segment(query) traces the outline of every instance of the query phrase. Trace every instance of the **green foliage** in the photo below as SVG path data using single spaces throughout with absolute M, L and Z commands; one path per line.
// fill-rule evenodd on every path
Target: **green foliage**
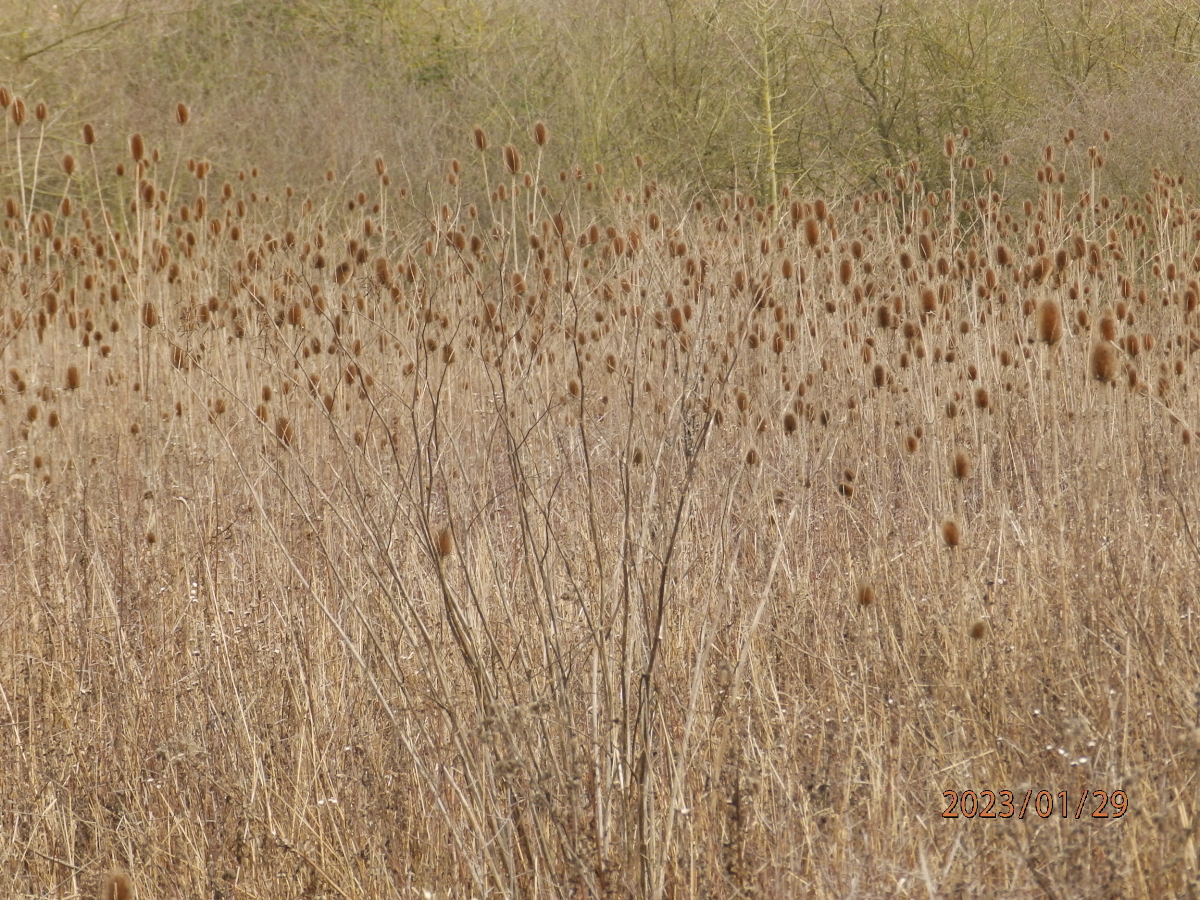
M 1008 149 L 1034 166 L 1040 147 L 1074 125 L 1088 144 L 1156 109 L 1170 127 L 1129 129 L 1141 151 L 1124 157 L 1193 165 L 1179 149 L 1200 138 L 1200 126 L 1171 111 L 1185 106 L 1200 41 L 1200 11 L 1168 0 L 1075 0 L 1067 5 L 1038 0 L 849 0 L 658 0 L 652 2 L 473 0 L 229 0 L 201 3 L 196 0 L 79 0 L 55 5 L 23 3 L 0 6 L 0 50 L 17 93 L 35 84 L 51 103 L 83 109 L 108 133 L 147 129 L 146 111 L 161 110 L 166 124 L 176 100 L 192 102 L 206 141 L 229 167 L 256 162 L 283 180 L 363 165 L 377 153 L 400 159 L 414 180 L 439 170 L 446 157 L 468 153 L 470 130 L 483 125 L 495 139 L 520 140 L 537 119 L 553 126 L 546 163 L 563 167 L 602 161 L 614 175 L 631 176 L 635 154 L 644 157 L 653 176 L 699 190 L 737 186 L 772 198 L 790 184 L 836 192 L 881 184 L 880 172 L 918 158 L 928 187 L 949 183 L 942 139 L 970 128 L 970 150 L 986 156 Z

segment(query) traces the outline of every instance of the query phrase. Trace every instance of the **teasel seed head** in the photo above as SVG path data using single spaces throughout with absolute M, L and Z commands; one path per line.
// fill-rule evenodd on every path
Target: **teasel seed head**
M 955 478 L 962 481 L 968 478 L 971 473 L 971 463 L 969 458 L 965 452 L 961 451 L 957 451 L 954 456 L 953 463 L 953 470 Z
M 866 607 L 872 605 L 875 601 L 876 597 L 874 587 L 868 582 L 861 580 L 857 586 L 856 594 L 858 602 L 861 606 Z
M 804 230 L 806 243 L 810 247 L 815 247 L 819 241 L 819 228 L 817 220 L 813 218 L 809 218 L 805 221 Z
M 521 161 L 519 153 L 515 146 L 509 144 L 504 147 L 504 159 L 506 167 L 510 173 L 514 175 L 520 172 L 521 165 Z
M 1115 342 L 1117 336 L 1116 321 L 1110 313 L 1105 313 L 1101 320 L 1100 327 L 1101 336 L 1105 342 Z
M 1089 372 L 1092 378 L 1103 383 L 1109 384 L 1114 382 L 1117 376 L 1117 358 L 1115 347 L 1107 341 L 1101 341 L 1094 344 L 1091 350 L 1089 358 Z
M 101 900 L 133 900 L 132 884 L 128 875 L 122 869 L 114 869 L 105 876 L 101 893 Z
M 959 525 L 953 520 L 949 519 L 944 519 L 941 525 L 941 533 L 943 540 L 947 547 L 954 548 L 958 547 L 961 540 L 961 533 Z
M 453 533 L 450 526 L 442 528 L 437 537 L 437 550 L 439 558 L 444 559 L 448 558 L 453 551 L 454 547 Z
M 1038 339 L 1042 342 L 1052 345 L 1057 343 L 1063 338 L 1063 330 L 1062 311 L 1057 301 L 1048 299 L 1039 304 L 1037 325 L 1038 333 Z

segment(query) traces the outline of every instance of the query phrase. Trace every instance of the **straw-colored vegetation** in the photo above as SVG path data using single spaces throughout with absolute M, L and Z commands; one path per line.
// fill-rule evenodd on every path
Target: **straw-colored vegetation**
M 636 161 L 618 177 L 596 164 L 554 165 L 557 135 L 533 118 L 500 141 L 480 127 L 427 179 L 382 156 L 289 188 L 265 171 L 214 166 L 186 105 L 152 139 L 85 123 L 3 88 L 5 208 L 0 240 L 0 761 L 0 889 L 8 897 L 139 898 L 1188 896 L 1200 883 L 1197 836 L 1200 518 L 1200 209 L 1188 180 L 1157 170 L 1145 194 L 1123 195 L 1109 179 L 1120 136 L 1087 146 L 1070 130 L 1018 167 L 976 152 L 969 128 L 938 136 L 936 160 L 884 167 L 866 191 L 822 196 L 780 178 L 751 192 L 685 190 Z

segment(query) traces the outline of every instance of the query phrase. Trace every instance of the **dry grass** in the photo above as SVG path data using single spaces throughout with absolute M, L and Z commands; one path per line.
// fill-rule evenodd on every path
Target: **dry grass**
M 1033 202 L 1015 208 L 960 149 L 955 194 L 927 198 L 914 171 L 888 174 L 888 190 L 834 201 L 789 197 L 776 210 L 737 195 L 690 202 L 651 182 L 616 186 L 597 171 L 548 172 L 533 141 L 475 151 L 470 136 L 442 186 L 408 191 L 385 174 L 350 190 L 322 183 L 295 197 L 260 193 L 254 176 L 204 175 L 152 142 L 114 178 L 79 145 L 74 176 L 45 176 L 66 149 L 44 145 L 34 119 L 10 128 L 8 169 L 19 172 L 0 251 L 5 468 L 0 486 L 0 759 L 0 875 L 10 897 L 122 895 L 106 871 L 128 870 L 137 896 L 288 897 L 1182 896 L 1196 889 L 1198 475 L 1196 202 L 1169 175 L 1144 199 L 1103 196 L 1103 174 L 1078 147 L 1045 167 Z M 943 818 L 944 790 L 1126 792 L 1122 818 Z M 1112 360 L 1095 358 L 1103 320 L 1113 332 Z

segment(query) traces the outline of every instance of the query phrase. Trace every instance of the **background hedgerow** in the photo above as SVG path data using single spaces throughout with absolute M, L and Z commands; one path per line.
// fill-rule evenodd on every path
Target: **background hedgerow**
M 311 182 L 331 168 L 339 181 L 362 177 L 376 153 L 405 164 L 400 175 L 424 185 L 444 159 L 461 152 L 460 136 L 478 124 L 507 140 L 541 117 L 556 133 L 548 152 L 555 167 L 600 160 L 627 180 L 640 153 L 655 174 L 683 189 L 744 190 L 777 200 L 782 186 L 828 194 L 881 186 L 880 169 L 922 159 L 926 182 L 944 188 L 950 172 L 941 152 L 943 135 L 971 128 L 970 153 L 992 160 L 1010 151 L 1028 173 L 1042 146 L 1073 125 L 1081 146 L 1099 145 L 1104 127 L 1119 132 L 1122 152 L 1112 154 L 1108 183 L 1121 193 L 1144 193 L 1150 167 L 1199 177 L 1191 148 L 1200 137 L 1192 110 L 1200 36 L 1192 5 L 1155 0 L 1127 3 L 865 0 L 829 4 L 806 0 L 620 4 L 583 0 L 568 3 L 485 0 L 362 2 L 358 0 L 77 0 L 64 4 L 0 3 L 0 71 L 17 92 L 50 102 L 62 135 L 74 137 L 83 118 L 113 135 L 151 128 L 145 110 L 167 109 L 183 96 L 196 107 L 195 145 L 234 170 L 262 165 L 274 188 Z
M 411 156 L 363 151 L 349 124 L 346 157 L 314 156 L 316 144 L 280 144 L 277 169 L 240 159 L 281 118 L 214 126 L 202 100 L 162 103 L 161 122 L 95 118 L 6 89 L 3 224 L 0 226 L 0 865 L 10 896 L 95 896 L 118 866 L 142 897 L 1185 895 L 1198 879 L 1191 784 L 1198 758 L 1196 352 L 1200 350 L 1200 207 L 1179 174 L 1151 168 L 1147 191 L 1127 193 L 1105 134 L 1056 136 L 1018 167 L 971 151 L 978 130 L 939 131 L 926 160 L 905 157 L 823 195 L 756 176 L 757 191 L 655 179 L 658 167 L 591 163 L 578 132 L 492 98 L 514 127 L 429 131 Z M 164 39 L 145 51 L 166 54 L 169 25 L 251 18 L 269 70 L 271 37 L 312 39 L 314 67 L 369 17 L 322 18 L 332 5 L 182 7 L 145 12 Z M 943 818 L 945 791 L 1124 792 L 1122 817 Z M 405 65 L 467 66 L 473 56 L 421 43 L 418 19 Z M 304 139 L 331 96 L 311 90 Z M 783 42 L 767 8 L 747 24 Z

